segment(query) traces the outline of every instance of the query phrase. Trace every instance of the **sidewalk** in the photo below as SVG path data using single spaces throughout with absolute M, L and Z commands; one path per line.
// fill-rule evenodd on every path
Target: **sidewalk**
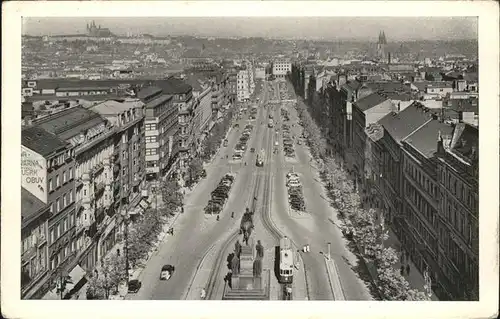
M 419 271 L 418 269 L 410 259 L 410 261 L 406 260 L 404 264 L 405 268 L 408 263 L 410 267 L 410 275 L 406 274 L 406 269 L 404 276 L 409 283 L 411 288 L 416 289 L 422 292 L 425 292 L 424 286 L 425 282 L 423 275 Z M 391 247 L 396 250 L 398 256 L 401 256 L 401 248 L 402 246 L 397 237 L 390 228 L 388 232 L 389 236 L 388 238 L 384 243 L 384 247 Z M 401 261 L 402 258 L 400 257 L 398 262 L 393 267 L 399 272 L 402 264 Z M 439 300 L 433 293 L 430 300 L 437 301 Z

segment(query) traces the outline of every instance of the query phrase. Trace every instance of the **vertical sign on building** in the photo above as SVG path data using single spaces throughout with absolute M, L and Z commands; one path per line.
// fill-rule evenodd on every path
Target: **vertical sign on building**
M 21 169 L 22 187 L 24 188 L 43 202 L 47 204 L 47 162 L 45 158 L 39 154 L 21 145 Z

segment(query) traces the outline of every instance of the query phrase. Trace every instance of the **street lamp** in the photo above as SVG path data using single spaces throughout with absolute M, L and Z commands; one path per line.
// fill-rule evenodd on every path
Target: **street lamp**
M 125 244 L 124 242 L 125 257 L 125 261 L 126 281 L 127 286 L 128 288 L 129 280 L 129 258 L 128 237 L 128 232 L 129 216 L 128 209 L 121 212 L 121 215 L 125 224 L 124 234 Z

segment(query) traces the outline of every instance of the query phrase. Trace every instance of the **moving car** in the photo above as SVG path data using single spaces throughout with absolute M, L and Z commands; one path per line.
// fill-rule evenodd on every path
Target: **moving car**
M 142 285 L 142 284 L 139 280 L 135 279 L 131 280 L 130 280 L 128 284 L 128 292 L 131 293 L 137 293 L 140 289 Z
M 255 148 L 252 147 L 250 150 L 253 154 L 255 152 Z
M 168 265 L 164 265 L 161 269 L 160 278 L 160 280 L 169 280 L 175 270 L 175 267 L 171 265 L 167 264 Z
M 225 139 L 223 145 L 225 147 L 229 146 L 228 145 L 228 141 L 229 140 Z

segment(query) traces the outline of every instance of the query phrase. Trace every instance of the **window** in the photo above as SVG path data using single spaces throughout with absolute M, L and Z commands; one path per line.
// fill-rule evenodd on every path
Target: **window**
M 155 136 L 150 136 L 146 137 L 146 142 L 148 143 L 152 143 L 157 142 L 157 137 Z M 136 145 L 137 144 L 134 144 L 134 148 Z
M 56 203 L 56 209 L 57 207 L 56 213 L 60 211 L 61 209 L 61 204 L 60 206 L 61 202 L 60 204 L 60 198 L 57 198 Z
M 63 171 L 63 183 L 64 185 L 67 181 L 67 178 L 66 171 Z
M 63 221 L 63 233 L 66 232 L 69 227 L 68 226 L 68 219 L 66 216 Z
M 155 123 L 151 124 L 145 124 L 145 129 L 146 131 L 157 130 L 157 124 Z
M 52 179 L 49 179 L 48 182 L 49 191 L 50 193 L 53 189 Z
M 85 188 L 83 191 L 83 195 L 86 196 L 87 196 L 87 191 Z
M 50 230 L 50 239 L 51 243 L 55 242 L 56 237 L 55 236 L 55 232 L 54 228 Z
M 73 203 L 73 193 L 72 190 L 69 194 L 69 203 Z
M 67 206 L 68 205 L 67 200 L 67 194 L 63 194 L 62 198 L 63 200 L 63 208 Z
M 75 222 L 74 213 L 71 213 L 69 217 L 70 217 L 69 223 L 69 227 L 70 227 L 74 226 Z
M 69 173 L 69 180 L 73 179 L 73 168 L 70 168 Z
M 56 175 L 56 188 L 60 186 L 60 182 L 59 175 Z
M 125 144 L 126 144 L 128 140 L 128 136 L 125 134 L 123 134 L 122 137 L 122 143 Z

